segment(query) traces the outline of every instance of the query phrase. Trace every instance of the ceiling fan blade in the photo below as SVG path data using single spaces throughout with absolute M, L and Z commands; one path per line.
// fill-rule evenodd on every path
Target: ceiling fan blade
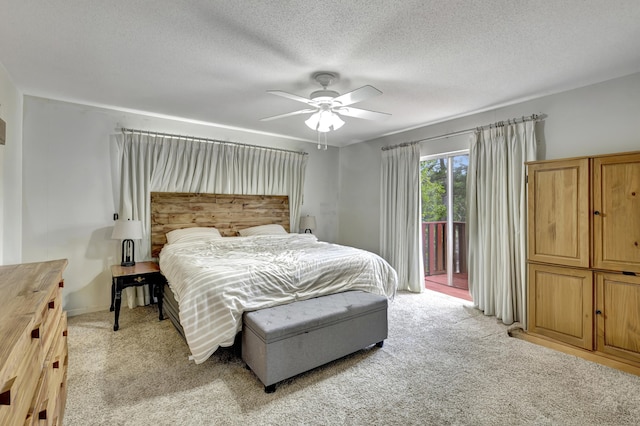
M 367 85 L 344 94 L 333 99 L 333 102 L 340 103 L 341 106 L 347 106 L 359 102 L 363 101 L 372 97 L 377 96 L 382 94 L 382 92 L 375 88 L 369 85 Z
M 352 117 L 363 119 L 372 120 L 376 120 L 386 118 L 392 115 L 391 114 L 373 111 L 358 108 L 350 107 L 343 107 L 339 108 L 334 108 L 333 111 L 339 114 Z
M 310 99 L 302 97 L 297 95 L 282 91 L 274 90 L 270 90 L 266 92 L 272 94 L 279 96 L 303 103 L 312 104 L 313 101 Z
M 264 118 L 260 119 L 260 121 L 269 121 L 286 117 L 302 114 L 308 113 L 312 113 L 317 111 L 317 109 L 302 109 L 304 110 L 300 110 L 288 113 L 278 115 Z

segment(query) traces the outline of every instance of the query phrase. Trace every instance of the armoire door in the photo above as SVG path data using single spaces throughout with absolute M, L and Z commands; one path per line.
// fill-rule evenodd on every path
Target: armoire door
M 593 225 L 594 239 L 593 268 L 619 271 L 640 272 L 640 154 L 621 155 L 597 157 L 593 159 Z
M 535 264 L 530 263 L 528 271 L 528 331 L 534 333 L 589 350 L 593 350 L 593 274 L 591 270 L 584 269 Z
M 589 231 L 589 158 L 555 161 L 537 162 L 528 165 L 528 260 L 532 261 L 578 267 L 589 267 L 590 236 Z
M 640 277 L 609 273 L 596 273 L 596 280 L 597 292 L 596 299 L 597 351 L 634 361 L 640 362 Z

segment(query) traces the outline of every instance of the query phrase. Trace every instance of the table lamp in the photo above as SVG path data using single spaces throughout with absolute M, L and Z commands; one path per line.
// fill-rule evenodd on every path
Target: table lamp
M 118 220 L 115 224 L 112 235 L 112 239 L 118 239 L 122 240 L 122 253 L 121 266 L 131 266 L 135 265 L 134 254 L 134 239 L 142 239 L 142 225 L 140 220 Z
M 304 229 L 304 233 L 313 233 L 313 231 L 316 227 L 316 221 L 315 216 L 306 215 L 306 216 L 301 217 L 299 227 L 300 229 Z

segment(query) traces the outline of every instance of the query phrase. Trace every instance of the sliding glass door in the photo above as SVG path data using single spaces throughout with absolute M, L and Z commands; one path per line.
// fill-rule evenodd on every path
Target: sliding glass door
M 426 287 L 430 284 L 441 285 L 467 290 L 468 286 L 467 278 L 466 207 L 466 182 L 468 162 L 468 150 L 423 158 L 421 162 L 422 227 L 425 279 Z

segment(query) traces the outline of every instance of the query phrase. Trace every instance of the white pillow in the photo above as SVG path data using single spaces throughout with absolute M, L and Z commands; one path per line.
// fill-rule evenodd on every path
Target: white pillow
M 171 231 L 166 234 L 168 244 L 172 244 L 186 242 L 194 242 L 206 240 L 223 238 L 217 228 L 209 227 L 192 227 L 190 228 L 184 228 Z
M 242 236 L 270 235 L 284 235 L 288 234 L 282 225 L 276 224 L 271 224 L 267 225 L 261 225 L 243 229 L 237 232 Z

